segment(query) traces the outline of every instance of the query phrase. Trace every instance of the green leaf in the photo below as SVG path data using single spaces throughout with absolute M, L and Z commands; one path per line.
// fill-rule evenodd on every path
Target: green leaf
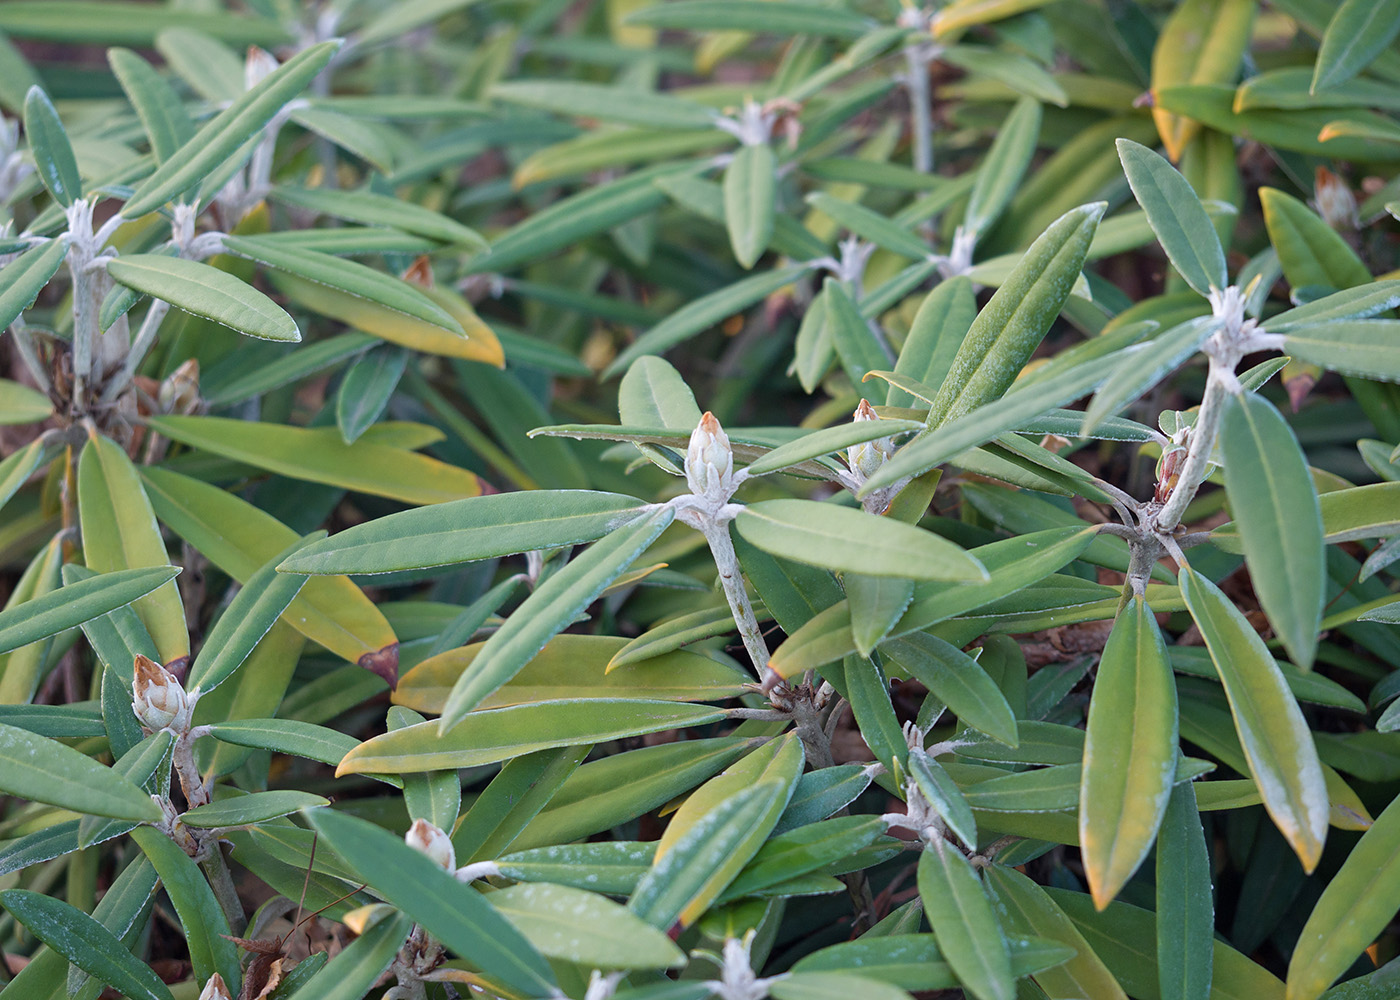
M 0 328 L 7 328 L 30 306 L 64 261 L 68 248 L 67 240 L 56 238 L 31 247 L 0 270 Z
M 268 718 L 264 719 L 246 719 L 209 724 L 210 735 L 222 741 L 235 745 L 269 750 L 330 764 L 337 764 L 351 751 L 360 745 L 356 739 L 332 729 L 297 720 Z M 402 784 L 397 778 L 385 777 L 385 782 L 397 785 Z
M 1208 295 L 1212 289 L 1223 290 L 1228 283 L 1224 252 L 1216 230 L 1190 183 L 1163 158 L 1146 147 L 1127 139 L 1118 139 L 1117 144 L 1118 154 L 1133 191 L 1170 261 L 1190 286 L 1201 295 Z
M 909 773 L 925 798 L 938 812 L 941 819 L 969 850 L 975 850 L 978 843 L 978 834 L 974 814 L 963 793 L 941 765 L 932 757 L 921 750 L 911 748 L 908 760 Z
M 960 983 L 976 1000 L 1012 1000 L 1016 994 L 1008 946 L 1003 931 L 981 882 L 966 858 L 951 844 L 939 838 L 921 852 L 918 867 L 918 888 L 938 946 L 958 977 Z
M 1349 80 L 1363 70 L 1388 47 L 1400 31 L 1400 3 L 1395 0 L 1344 0 L 1332 16 L 1321 42 L 1310 89 L 1313 94 L 1333 88 Z
M 449 245 L 484 248 L 487 242 L 472 229 L 438 212 L 404 200 L 368 191 L 345 191 L 322 188 L 305 188 L 287 185 L 277 185 L 268 194 L 270 200 L 330 216 L 375 226 L 385 226 L 433 239 Z
M 0 424 L 8 425 L 33 423 L 46 418 L 52 414 L 54 407 L 52 401 L 45 395 L 21 383 L 6 379 L 0 379 Z
M 1187 566 L 1182 569 L 1178 582 L 1192 618 L 1199 627 L 1222 680 L 1248 764 L 1270 816 L 1299 857 L 1305 870 L 1311 872 L 1319 859 L 1328 824 L 1329 802 L 1321 769 L 1308 725 L 1262 640 L 1234 604 L 1214 584 Z
M 1393 801 L 1367 830 L 1323 890 L 1306 923 L 1288 967 L 1288 1000 L 1312 1000 L 1320 996 L 1337 977 L 1343 974 L 1384 929 L 1394 912 L 1384 912 L 1400 889 L 1400 808 Z
M 645 333 L 621 352 L 603 372 L 604 378 L 611 378 L 627 369 L 635 359 L 648 354 L 658 354 L 685 341 L 734 314 L 742 311 L 794 281 L 807 269 L 805 265 L 791 265 L 752 275 L 693 301 L 682 307 Z
M 963 228 L 968 233 L 979 234 L 988 230 L 1001 214 L 1020 184 L 1034 152 L 1041 128 L 1041 107 L 1039 101 L 1024 96 L 1013 108 L 997 132 L 995 140 L 978 169 L 964 217 Z
M 861 656 L 867 658 L 903 614 L 913 597 L 914 585 L 912 580 L 849 573 L 844 576 L 843 581 L 852 619 L 852 634 Z
M 1220 439 L 1227 495 L 1242 541 L 1251 579 L 1266 615 L 1292 660 L 1305 671 L 1312 667 L 1325 595 L 1324 533 L 1319 503 L 1302 449 L 1286 421 L 1273 406 L 1254 394 L 1233 397 L 1223 416 Z
M 76 160 L 67 134 L 50 100 L 41 87 L 34 85 L 27 93 L 24 104 L 24 129 L 40 180 L 55 202 L 67 209 L 82 196 L 82 185 Z
M 405 348 L 389 345 L 382 345 L 365 354 L 350 367 L 343 379 L 336 398 L 336 421 L 345 444 L 353 444 L 383 413 L 395 391 L 407 365 L 409 353 Z
M 495 99 L 573 116 L 590 118 L 653 129 L 701 129 L 713 126 L 717 113 L 704 105 L 667 94 L 647 92 L 643 90 L 576 81 L 528 80 L 513 80 L 493 85 L 489 93 Z
M 526 995 L 549 994 L 557 988 L 553 973 L 528 940 L 512 927 L 478 891 L 457 881 L 452 874 L 387 831 L 364 820 L 329 810 L 315 810 L 305 816 L 332 850 L 380 894 L 462 958 Z
M 600 742 L 664 730 L 710 724 L 725 717 L 724 711 L 706 706 L 661 701 L 618 699 L 590 699 L 573 701 L 540 702 L 474 712 L 443 736 L 436 721 L 387 733 L 354 746 L 340 761 L 340 773 L 398 774 L 494 763 L 548 748 Z M 247 723 L 216 725 L 214 735 L 219 736 L 233 726 L 244 728 Z
M 312 544 L 278 567 L 285 572 L 318 574 L 377 573 L 474 561 L 533 550 L 577 544 L 599 538 L 636 517 L 643 505 L 635 498 L 619 494 L 584 491 L 529 491 L 485 496 L 406 511 L 347 529 L 328 539 Z
M 633 11 L 626 17 L 626 24 L 703 31 L 750 31 L 788 35 L 817 35 L 845 38 L 859 37 L 871 29 L 868 21 L 846 10 L 784 0 L 768 0 L 760 3 L 749 0 L 673 0 L 669 2 Z
M 791 972 L 773 983 L 769 989 L 770 995 L 778 1000 L 841 1000 L 857 995 L 864 1000 L 906 1000 L 908 995 L 902 990 L 867 976 L 849 973 Z
M 916 527 L 849 508 L 811 501 L 781 499 L 764 501 L 745 506 L 735 519 L 735 528 L 748 542 L 765 551 L 811 565 L 874 576 L 885 576 L 920 580 L 987 581 L 986 571 L 975 558 L 947 540 Z
M 158 567 L 105 573 L 26 601 L 0 613 L 0 652 L 7 652 L 62 632 L 129 604 L 171 580 L 181 571 L 178 567 Z
M 1176 690 L 1162 635 L 1143 596 L 1135 595 L 1118 615 L 1102 655 L 1089 708 L 1079 802 L 1079 838 L 1086 874 L 1098 908 L 1103 909 L 1145 860 L 1165 815 L 1176 769 L 1177 745 Z
M 143 822 L 157 822 L 161 817 L 161 811 L 139 787 L 81 753 L 57 742 L 11 726 L 0 724 L 0 757 L 5 766 L 0 771 L 0 788 L 11 795 L 66 808 L 82 813 Z
M 1008 389 L 1057 316 L 1077 280 L 1104 206 L 1101 202 L 1073 209 L 1050 226 L 1030 247 L 1010 275 L 973 322 L 930 411 L 928 424 L 934 428 L 1002 395 Z M 879 473 L 867 485 L 867 490 L 888 484 Z
M 223 977 L 230 990 L 236 990 L 241 979 L 238 948 L 229 937 L 231 932 L 227 919 L 200 867 L 163 831 L 151 826 L 141 826 L 131 831 L 131 836 L 155 868 L 183 929 L 191 962 L 198 980 L 205 981 L 217 972 Z
M 319 1000 L 359 1000 L 371 990 L 393 962 L 412 930 L 414 922 L 406 913 L 389 913 L 366 929 L 330 961 L 300 986 L 292 996 L 315 997 Z M 304 959 L 293 971 L 292 976 L 311 959 Z
M 970 280 L 965 276 L 957 276 L 939 284 L 925 297 L 916 313 L 894 369 L 896 374 L 935 386 L 942 383 L 962 342 L 977 314 L 977 302 Z M 910 405 L 914 396 L 892 383 L 885 402 L 892 406 Z
M 859 237 L 885 249 L 920 262 L 931 255 L 930 247 L 908 229 L 878 213 L 853 201 L 847 200 L 829 192 L 817 192 L 806 198 L 810 205 Z
M 128 49 L 114 48 L 108 51 L 108 62 L 140 119 L 157 163 L 163 163 L 192 137 L 194 127 L 178 96 L 168 83 L 142 58 Z
M 170 990 L 146 963 L 135 957 L 119 938 L 96 920 L 67 903 L 40 893 L 19 889 L 0 891 L 0 904 L 39 939 L 90 975 L 134 1000 L 173 1000 Z
M 1157 926 L 1157 977 L 1163 1000 L 1188 1000 L 1208 994 L 1211 986 L 1214 946 L 1214 908 L 1211 867 L 1204 831 L 1196 805 L 1195 785 L 1188 782 L 1173 787 L 1157 840 L 1156 882 Z
M 204 126 L 140 184 L 123 206 L 122 214 L 128 218 L 136 218 L 155 210 L 194 186 L 216 169 L 268 124 L 286 104 L 306 87 L 329 63 L 341 46 L 341 41 L 330 41 L 308 47 L 279 67 Z
M 185 681 L 186 689 L 208 693 L 225 681 L 238 669 L 286 610 L 307 582 L 307 576 L 278 572 L 277 567 L 283 560 L 324 536 L 324 532 L 314 532 L 274 557 L 248 579 L 207 635 L 203 646 Z
M 1011 746 L 1018 743 L 1016 718 L 999 686 L 976 661 L 956 647 L 928 633 L 916 631 L 881 644 L 881 652 L 940 698 L 958 717 L 961 722 Z
M 858 385 L 869 370 L 887 365 L 890 359 L 887 348 L 878 340 L 846 288 L 834 277 L 826 277 L 822 291 L 825 324 L 833 347 L 850 381 Z
M 1121 408 L 1138 399 L 1174 369 L 1196 353 L 1202 343 L 1220 327 L 1220 321 L 1211 315 L 1187 320 L 1150 340 L 1124 349 L 1117 370 L 1107 378 L 1086 409 L 1082 427 L 1084 433 L 1089 435 Z
M 578 888 L 539 882 L 512 886 L 489 895 L 489 902 L 545 956 L 600 969 L 661 969 L 685 964 L 685 954 L 662 932 L 602 895 Z
M 256 824 L 288 815 L 299 810 L 329 805 L 329 800 L 311 793 L 293 790 L 273 790 L 232 797 L 191 809 L 181 814 L 181 820 L 188 826 L 207 829 L 229 828 Z
M 458 335 L 464 334 L 463 326 L 446 310 L 417 287 L 402 279 L 387 275 L 357 262 L 314 251 L 291 248 L 264 238 L 226 236 L 223 242 L 226 251 L 399 313 Z
M 751 269 L 766 250 L 772 238 L 777 179 L 776 175 L 777 163 L 772 149 L 766 142 L 755 145 L 744 145 L 735 154 L 724 175 L 723 188 L 726 226 L 735 257 L 745 269 Z
M 301 338 L 296 322 L 266 295 L 226 272 L 199 262 L 156 254 L 138 254 L 111 259 L 106 268 L 115 280 L 132 289 L 166 301 L 192 314 L 206 318 L 251 337 L 273 341 L 299 342 Z
M 206 416 L 172 416 L 150 417 L 147 424 L 155 431 L 184 444 L 293 478 L 418 504 L 436 504 L 478 495 L 482 489 L 476 475 L 458 467 L 396 447 L 378 444 L 366 437 L 348 446 L 335 428 L 310 428 Z
M 1293 327 L 1284 335 L 1282 350 L 1293 358 L 1345 374 L 1400 383 L 1400 321 L 1372 319 L 1301 325 Z
M 440 730 L 445 734 L 486 698 L 513 677 L 558 633 L 584 611 L 669 525 L 675 516 L 673 508 L 663 507 L 653 513 L 614 531 L 539 585 L 483 647 L 455 685 L 442 711 Z

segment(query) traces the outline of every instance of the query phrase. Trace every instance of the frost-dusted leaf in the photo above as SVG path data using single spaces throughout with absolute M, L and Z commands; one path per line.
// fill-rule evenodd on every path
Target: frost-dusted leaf
M 954 544 L 921 529 L 885 518 L 878 518 L 850 508 L 802 500 L 768 500 L 745 506 L 735 521 L 735 529 L 748 541 L 764 551 L 811 565 L 874 576 L 885 576 L 924 580 L 986 581 L 987 576 L 979 562 Z
M 90 975 L 135 1000 L 173 1000 L 170 990 L 146 963 L 132 955 L 120 939 L 95 919 L 59 899 L 23 889 L 11 889 L 0 893 L 0 904 L 39 939 Z
M 1199 627 L 1224 684 L 1240 741 L 1265 805 L 1278 828 L 1293 847 L 1306 871 L 1312 871 L 1319 859 L 1328 823 L 1329 799 L 1310 730 L 1262 639 L 1231 601 L 1214 584 L 1187 566 L 1182 569 L 1178 582 L 1193 619 Z
M 151 428 L 183 444 L 293 478 L 418 504 L 434 504 L 476 496 L 482 491 L 476 475 L 452 465 L 399 448 L 378 444 L 366 438 L 347 445 L 336 428 L 308 428 L 206 416 L 166 416 L 149 418 Z
M 200 129 L 137 187 L 121 210 L 126 217 L 135 218 L 156 210 L 172 198 L 193 187 L 222 164 L 271 121 L 278 112 L 325 68 L 340 48 L 339 40 L 309 46 L 275 70 Z
M 723 186 L 726 225 L 735 257 L 745 269 L 751 269 L 766 250 L 772 238 L 777 178 L 777 164 L 772 148 L 766 143 L 741 146 L 725 171 Z
M 188 312 L 214 321 L 248 336 L 266 340 L 299 342 L 301 338 L 296 322 L 267 296 L 229 273 L 199 262 L 156 254 L 137 254 L 115 258 L 108 262 L 107 270 L 118 282 L 137 291 L 168 302 Z
M 938 840 L 921 851 L 918 869 L 918 887 L 938 946 L 957 975 L 960 983 L 976 1000 L 1012 1000 L 1016 994 L 1008 945 L 1003 931 L 980 879 L 966 859 L 951 843 Z
M 1228 283 L 1224 252 L 1214 225 L 1189 182 L 1164 159 L 1146 147 L 1127 139 L 1118 139 L 1117 146 L 1119 157 L 1134 193 L 1172 264 L 1192 288 L 1202 295 L 1208 295 L 1212 289 L 1223 289 Z
M 1177 744 L 1176 690 L 1164 642 L 1148 605 L 1141 596 L 1134 596 L 1118 615 L 1102 655 L 1089 708 L 1079 803 L 1079 840 L 1089 884 L 1100 909 L 1112 899 L 1146 858 L 1165 814 L 1176 770 Z
M 440 729 L 445 733 L 516 674 L 543 649 L 548 641 L 574 621 L 674 520 L 674 509 L 663 507 L 614 531 L 580 554 L 538 586 L 484 645 L 454 686 L 442 710 Z
M 1324 531 L 1318 500 L 1303 452 L 1287 423 L 1272 405 L 1252 393 L 1232 398 L 1225 411 L 1220 432 L 1220 445 L 1224 466 L 1226 491 L 1243 544 L 1252 582 L 1268 619 L 1294 662 L 1305 671 L 1312 667 L 1325 593 Z
M 533 946 L 476 890 L 460 882 L 429 857 L 404 843 L 403 839 L 367 821 L 330 810 L 315 810 L 305 816 L 332 850 L 376 890 L 455 953 L 525 995 L 547 995 L 555 990 L 554 974 Z
M 0 269 L 0 328 L 6 328 L 17 319 L 22 312 L 32 304 L 40 292 L 58 270 L 65 258 L 68 248 L 68 242 L 60 237 L 31 247 Z

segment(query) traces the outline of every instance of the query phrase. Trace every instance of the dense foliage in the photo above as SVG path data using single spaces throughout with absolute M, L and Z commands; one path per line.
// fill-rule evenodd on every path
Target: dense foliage
M 0 546 L 9 597 L 0 619 L 0 998 L 177 998 L 807 1000 L 961 991 L 975 1000 L 1382 999 L 1400 995 L 1400 635 L 1400 250 L 1400 44 L 1397 0 L 952 0 L 923 7 L 878 0 L 169 0 L 165 3 L 12 0 L 0 4 L 0 322 L 7 379 L 0 380 Z

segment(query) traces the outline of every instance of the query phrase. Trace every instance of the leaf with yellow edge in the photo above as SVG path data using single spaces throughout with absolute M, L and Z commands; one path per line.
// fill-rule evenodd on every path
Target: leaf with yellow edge
M 295 542 L 299 536 L 291 528 L 238 497 L 216 487 L 160 468 L 147 468 L 140 471 L 157 517 L 178 535 L 185 539 L 222 571 L 243 584 L 262 566 Z M 310 578 L 280 618 L 335 654 L 386 677 L 390 669 L 397 672 L 397 636 L 381 612 L 347 576 L 327 576 Z
M 1268 813 L 1294 849 L 1307 873 L 1314 869 L 1320 857 L 1328 823 L 1329 808 L 1326 784 L 1310 730 L 1278 667 L 1259 636 L 1235 605 L 1210 581 L 1186 566 L 1180 571 L 1179 584 L 1189 612 L 1199 628 L 1223 683 L 1242 748 Z
M 480 495 L 482 485 L 472 472 L 427 457 L 362 439 L 347 445 L 336 428 L 309 428 L 204 416 L 165 416 L 149 418 L 148 424 L 159 433 L 181 443 L 295 479 L 326 484 L 423 506 Z
M 78 463 L 78 496 L 84 560 L 88 568 L 101 573 L 171 564 L 151 505 L 136 470 L 125 451 L 113 441 L 92 432 Z M 188 656 L 190 649 L 183 605 L 173 579 L 132 605 L 151 636 L 164 664 Z
M 1250 38 L 1257 0 L 1183 0 L 1163 25 L 1153 52 L 1151 72 L 1152 92 L 1179 85 L 1233 84 Z M 1174 162 L 1179 160 L 1187 144 L 1200 130 L 1201 124 L 1154 106 L 1153 117 L 1169 158 Z
M 294 302 L 320 315 L 339 320 L 354 328 L 416 351 L 500 365 L 501 348 L 494 335 L 474 313 L 467 317 L 430 295 L 438 305 L 443 306 L 464 329 L 463 336 L 417 318 L 350 294 L 285 272 L 273 271 L 268 276 L 274 286 Z
M 1142 596 L 1134 596 L 1118 615 L 1102 655 L 1089 710 L 1080 791 L 1079 834 L 1086 875 L 1098 909 L 1106 906 L 1144 861 L 1155 839 L 1173 787 L 1177 753 L 1177 716 L 1176 689 L 1164 641 L 1149 608 Z

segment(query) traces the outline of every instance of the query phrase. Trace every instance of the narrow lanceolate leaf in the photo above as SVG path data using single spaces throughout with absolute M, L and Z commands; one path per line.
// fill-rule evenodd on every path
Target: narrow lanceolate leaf
M 114 48 L 108 50 L 108 62 L 140 119 L 157 163 L 163 162 L 179 149 L 193 134 L 193 124 L 173 88 L 147 61 L 128 49 Z
M 1296 852 L 1305 870 L 1311 872 L 1319 860 L 1328 822 L 1329 802 L 1324 778 L 1311 733 L 1276 664 L 1258 634 L 1232 602 L 1214 584 L 1188 567 L 1182 569 L 1178 583 L 1191 615 L 1200 630 L 1223 683 L 1247 763 L 1271 818 Z
M 1210 860 L 1192 782 L 1184 782 L 1173 789 L 1157 840 L 1156 897 L 1158 918 L 1156 922 L 1158 979 L 1162 1000 L 1192 1000 L 1209 995 L 1212 979 L 1214 932 L 1214 911 Z
M 173 579 L 181 570 L 176 567 L 156 567 L 106 573 L 59 589 L 14 606 L 0 613 L 0 652 L 6 652 L 55 635 L 129 604 Z
M 195 261 L 155 254 L 139 254 L 116 258 L 108 262 L 108 272 L 118 282 L 137 291 L 166 301 L 188 312 L 214 321 L 246 335 L 260 339 L 291 342 L 300 342 L 300 332 L 294 320 L 266 295 L 225 271 Z
M 874 649 L 902 615 L 913 597 L 914 585 L 913 580 L 848 573 L 842 578 L 851 612 L 852 632 L 858 651 L 862 657 L 869 658 Z
M 307 576 L 279 572 L 276 567 L 286 558 L 325 536 L 325 532 L 317 532 L 298 541 L 274 557 L 250 577 L 209 632 L 199 655 L 186 678 L 185 687 L 190 690 L 211 691 L 233 674 L 282 615 L 307 582 Z
M 1288 423 L 1271 404 L 1254 394 L 1236 396 L 1227 407 L 1222 422 L 1220 442 L 1227 494 L 1241 538 L 1253 585 L 1271 625 L 1296 665 L 1310 670 L 1316 648 L 1326 580 L 1323 526 L 1319 503 L 1304 455 Z
M 157 822 L 161 817 L 161 811 L 143 790 L 127 779 L 68 746 L 15 727 L 0 724 L 0 790 L 17 797 L 58 806 L 83 813 L 144 822 Z
M 292 995 L 314 996 L 322 1000 L 359 1000 L 370 991 L 392 963 L 414 926 L 414 921 L 404 913 L 392 911 L 367 928 L 339 953 L 300 985 Z M 304 959 L 282 983 L 287 983 L 312 959 Z
M 952 844 L 938 839 L 921 853 L 918 868 L 918 887 L 937 943 L 964 988 L 978 1000 L 1012 1000 L 1016 993 L 1008 944 L 981 881 L 969 863 Z
M 723 186 L 726 225 L 735 257 L 744 268 L 751 269 L 766 250 L 772 238 L 776 192 L 776 160 L 771 147 L 766 143 L 741 146 L 725 171 Z
M 0 270 L 0 328 L 6 328 L 18 318 L 22 311 L 30 306 L 43 288 L 58 270 L 67 254 L 68 242 L 61 238 L 56 238 L 30 248 Z
M 1400 31 L 1400 0 L 1345 0 L 1336 9 L 1323 36 L 1309 92 L 1316 94 L 1344 83 L 1363 70 L 1388 47 Z
M 985 581 L 988 575 L 978 561 L 953 543 L 922 529 L 886 518 L 875 517 L 853 509 L 812 501 L 779 499 L 747 505 L 735 519 L 735 529 L 750 543 L 768 552 L 811 565 L 872 576 L 884 576 L 923 580 Z
M 1089 709 L 1080 791 L 1079 836 L 1086 874 L 1098 909 L 1103 909 L 1139 867 L 1151 848 L 1166 809 L 1176 769 L 1177 743 L 1176 689 L 1165 645 L 1150 608 L 1141 596 L 1134 596 L 1119 614 L 1102 655 Z
M 78 494 L 85 566 L 100 573 L 149 567 L 169 567 L 170 560 L 153 511 L 136 470 L 123 448 L 108 438 L 94 433 L 84 448 L 78 464 Z M 173 580 L 135 603 L 134 608 L 156 645 L 162 663 L 187 656 L 190 650 L 183 603 Z
M 433 860 L 405 844 L 401 838 L 369 822 L 329 810 L 317 810 L 306 816 L 331 849 L 388 901 L 403 911 L 460 957 L 527 996 L 550 995 L 558 989 L 548 964 L 522 935 L 494 909 L 480 892 L 458 881 Z
M 149 418 L 149 425 L 163 435 L 187 445 L 292 478 L 321 483 L 416 504 L 433 504 L 475 496 L 482 491 L 479 479 L 464 469 L 400 448 L 375 443 L 366 438 L 346 445 L 336 428 L 310 428 L 206 416 L 165 416 Z
M 1241 60 L 1248 45 L 1257 4 L 1256 0 L 1185 0 L 1169 16 L 1158 36 L 1152 57 L 1151 86 L 1154 93 L 1177 85 L 1196 84 L 1234 84 Z M 1199 122 L 1168 112 L 1159 100 L 1153 110 L 1153 118 L 1170 160 L 1178 161 L 1191 139 L 1200 132 Z
M 344 441 L 351 445 L 382 415 L 406 368 L 410 352 L 399 346 L 383 345 L 368 352 L 351 367 L 343 379 L 336 400 L 336 421 Z
M 438 212 L 401 199 L 366 191 L 346 191 L 323 188 L 310 189 L 280 184 L 271 190 L 268 195 L 271 200 L 335 217 L 369 225 L 386 226 L 450 244 L 481 248 L 486 246 L 485 240 L 472 229 Z
M 1400 886 L 1400 804 L 1392 802 L 1366 831 L 1326 887 L 1303 928 L 1289 966 L 1287 981 L 1287 1000 L 1315 1000 L 1374 942 L 1394 916 L 1393 903 Z
M 133 1000 L 173 1000 L 170 990 L 146 963 L 136 958 L 117 936 L 92 917 L 61 900 L 36 892 L 20 889 L 11 889 L 0 893 L 0 904 L 40 940 L 84 971 Z
M 406 511 L 356 526 L 305 548 L 279 566 L 282 571 L 318 575 L 351 573 L 370 574 L 454 564 L 592 541 L 631 521 L 643 507 L 638 499 L 620 494 L 587 491 L 543 490 L 484 496 Z
M 883 419 L 876 421 L 862 421 L 843 424 L 806 434 L 774 449 L 747 466 L 749 475 L 761 475 L 806 462 L 811 459 L 842 451 L 850 446 L 922 428 L 920 421 Z
M 74 203 L 82 194 L 80 177 L 76 160 L 66 132 L 48 96 L 36 85 L 29 90 L 24 103 L 24 129 L 39 177 L 45 188 L 58 204 L 66 208 Z
M 1148 148 L 1130 140 L 1119 138 L 1117 142 L 1118 153 L 1131 187 L 1162 247 L 1173 265 L 1191 287 L 1202 295 L 1208 295 L 1211 289 L 1223 289 L 1228 282 L 1224 253 L 1215 227 L 1189 182 L 1164 159 Z
M 199 182 L 222 164 L 259 131 L 329 63 L 341 45 L 338 40 L 312 46 L 302 51 L 270 74 L 203 127 L 140 185 L 123 207 L 122 214 L 128 218 L 135 218 L 153 211 Z
M 909 772 L 926 800 L 936 809 L 945 824 L 962 842 L 970 850 L 975 850 L 978 843 L 978 834 L 973 812 L 961 790 L 938 762 L 923 751 L 916 748 L 910 750 L 908 760 Z
M 551 576 L 526 599 L 487 642 L 454 687 L 441 714 L 441 730 L 445 733 L 517 673 L 581 612 L 648 547 L 674 519 L 674 510 L 665 506 L 602 539 Z
M 321 796 L 296 790 L 273 790 L 243 795 L 211 803 L 188 810 L 180 817 L 187 826 L 209 829 L 230 828 L 255 824 L 288 815 L 299 810 L 328 805 L 330 801 Z
M 976 234 L 985 232 L 999 216 L 1017 189 L 1034 152 L 1041 128 L 1041 104 L 1032 98 L 1022 98 L 1013 108 L 999 130 L 995 140 L 979 168 L 969 199 L 963 225 L 966 231 Z
M 627 24 L 709 31 L 750 31 L 805 35 L 812 34 L 851 38 L 861 36 L 870 30 L 870 22 L 844 9 L 820 7 L 784 0 L 763 4 L 742 0 L 677 0 L 672 2 L 645 7 L 628 15 Z
M 1077 208 L 1058 219 L 1035 241 L 972 324 L 930 409 L 929 424 L 934 428 L 1001 396 L 1010 386 L 1055 319 L 1078 278 L 1105 204 L 1095 203 Z M 878 472 L 867 488 L 889 484 Z
M 540 750 L 586 743 L 597 743 L 666 730 L 711 724 L 725 717 L 724 710 L 678 702 L 619 699 L 582 699 L 533 703 L 475 711 L 445 735 L 440 735 L 437 721 L 388 732 L 351 748 L 340 761 L 339 773 L 396 774 L 459 768 L 499 762 Z
M 1303 325 L 1291 328 L 1284 336 L 1282 350 L 1295 359 L 1315 364 L 1340 373 L 1391 382 L 1400 382 L 1400 320 L 1370 319 Z

